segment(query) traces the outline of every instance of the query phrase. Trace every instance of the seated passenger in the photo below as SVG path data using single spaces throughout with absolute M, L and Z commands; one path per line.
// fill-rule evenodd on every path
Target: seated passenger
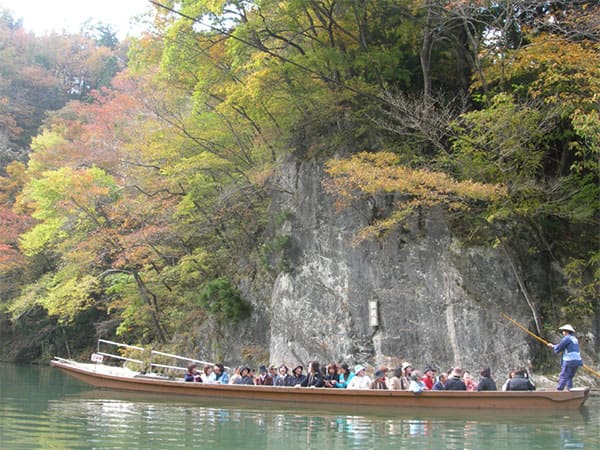
M 235 384 L 251 385 L 254 385 L 254 378 L 252 375 L 252 370 L 250 367 L 244 366 L 240 371 L 240 376 L 241 376 L 238 383 Z
M 283 365 L 279 367 L 278 371 L 278 375 L 275 377 L 274 382 L 274 386 L 288 386 L 289 384 L 288 380 L 290 377 L 287 366 Z
M 445 390 L 445 385 L 448 378 L 448 377 L 447 373 L 443 372 L 442 371 L 438 377 L 437 381 L 433 384 L 432 390 L 435 391 Z
M 507 389 L 508 384 L 511 379 L 514 378 L 514 377 L 516 370 L 513 370 L 509 373 L 508 378 L 507 378 L 502 386 L 502 391 L 506 391 Z
M 421 380 L 424 384 L 427 390 L 431 390 L 433 387 L 434 382 L 435 384 L 435 374 L 433 374 L 437 371 L 432 367 L 430 366 L 426 366 L 424 370 L 424 374 L 421 378 Z
M 445 390 L 466 391 L 466 386 L 462 379 L 462 370 L 456 366 L 452 371 L 449 377 L 446 382 L 445 386 Z
M 335 363 L 331 363 L 329 364 L 328 364 L 326 369 L 326 373 L 324 377 L 324 386 L 327 387 L 335 387 L 336 384 L 339 380 L 338 368 L 336 364 Z
M 347 388 L 349 383 L 355 375 L 353 372 L 352 373 L 346 363 L 342 363 L 338 368 L 338 373 L 339 377 L 338 381 L 335 385 L 336 388 Z
M 374 378 L 370 385 L 370 389 L 385 390 L 389 389 L 388 388 L 387 383 L 386 374 L 384 370 L 377 370 L 374 374 Z
M 514 377 L 509 380 L 507 384 L 506 391 L 535 391 L 536 387 L 533 383 L 529 378 L 526 369 L 522 368 L 517 368 L 514 374 Z
M 415 370 L 411 374 L 410 382 L 408 390 L 416 394 L 420 393 L 427 389 L 427 387 L 423 381 L 423 377 L 419 371 Z
M 366 375 L 366 369 L 363 365 L 359 364 L 355 366 L 354 371 L 355 376 L 350 380 L 347 386 L 348 389 L 369 389 L 371 382 L 370 376 Z
M 275 379 L 278 375 L 278 367 L 274 365 L 270 365 L 269 368 L 269 375 L 274 385 L 274 381 Z
M 216 378 L 215 374 L 213 372 L 213 366 L 211 365 L 207 365 L 203 367 L 203 372 L 201 375 L 202 381 L 205 383 L 214 383 L 214 382 Z
M 323 387 L 324 383 L 323 376 L 321 372 L 319 363 L 315 361 L 310 361 L 308 368 L 308 374 L 306 378 L 302 384 L 302 386 L 307 387 Z
M 468 391 L 476 391 L 477 389 L 477 384 L 471 375 L 469 371 L 464 371 L 463 374 L 463 381 L 465 384 L 467 392 Z
M 197 371 L 197 365 L 192 363 L 192 364 L 188 365 L 186 374 L 184 376 L 184 381 L 189 382 L 202 382 L 201 376 L 200 375 Z
M 389 381 L 389 389 L 392 390 L 405 390 L 405 388 L 403 388 L 402 380 L 403 376 L 403 372 L 401 367 L 397 367 L 394 371 L 392 376 Z M 408 387 L 407 385 L 406 388 Z
M 234 374 L 230 377 L 229 384 L 240 384 L 241 378 L 241 371 L 242 367 L 240 366 L 241 367 L 236 367 L 234 371 Z
M 228 384 L 229 382 L 229 375 L 227 371 L 225 369 L 223 364 L 219 363 L 215 365 L 213 371 L 215 375 L 215 380 L 214 382 L 218 384 Z
M 408 390 L 410 384 L 413 367 L 411 363 L 407 362 L 403 362 L 401 366 L 402 370 L 402 377 L 400 381 L 402 386 L 401 389 L 404 390 Z
M 289 378 L 288 383 L 289 386 L 300 386 L 304 383 L 306 379 L 306 375 L 303 374 L 303 366 L 301 365 L 297 365 L 292 371 L 291 377 Z
M 255 382 L 256 385 L 261 385 L 266 386 L 273 385 L 273 379 L 267 369 L 266 366 L 262 365 L 259 369 L 259 375 L 256 377 Z
M 480 370 L 480 378 L 479 382 L 477 386 L 477 391 L 496 391 L 497 387 L 495 382 L 491 376 L 491 371 L 489 367 L 487 367 Z

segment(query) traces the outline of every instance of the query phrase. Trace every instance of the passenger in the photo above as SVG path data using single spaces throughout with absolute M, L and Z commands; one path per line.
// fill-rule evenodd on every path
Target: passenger
M 401 381 L 402 390 L 408 390 L 410 384 L 413 367 L 411 363 L 407 362 L 403 362 L 401 366 L 403 371 L 403 373 Z
M 213 371 L 215 375 L 215 383 L 220 384 L 228 384 L 229 382 L 229 375 L 227 371 L 225 369 L 223 364 L 219 363 L 215 365 Z
M 288 386 L 300 386 L 304 383 L 306 379 L 306 375 L 303 374 L 303 366 L 301 365 L 297 365 L 292 371 L 291 378 L 287 381 L 289 382 Z
M 335 385 L 336 388 L 347 388 L 350 381 L 354 378 L 355 374 L 353 371 L 352 373 L 346 363 L 342 363 L 338 368 L 339 377 L 338 381 Z
M 326 372 L 324 378 L 324 386 L 326 387 L 333 388 L 339 380 L 338 368 L 335 363 L 331 363 L 327 365 Z
M 315 361 L 310 361 L 308 368 L 308 374 L 301 386 L 308 387 L 324 387 L 324 380 L 323 375 L 321 372 L 319 363 Z
M 496 391 L 497 389 L 496 383 L 491 376 L 491 368 L 487 367 L 480 370 L 480 378 L 479 382 L 477 386 L 477 391 Z
M 192 364 L 188 365 L 186 374 L 184 376 L 184 381 L 189 382 L 202 382 L 202 379 L 200 375 L 197 371 L 197 365 L 192 363 Z
M 278 370 L 277 366 L 273 365 L 272 364 L 269 368 L 269 375 L 274 385 L 274 381 L 275 379 L 278 375 Z
M 416 370 L 411 374 L 409 388 L 408 390 L 416 394 L 422 393 L 424 390 L 428 390 L 425 384 L 422 380 L 423 377 L 419 371 Z
M 514 377 L 508 381 L 506 389 L 508 391 L 535 391 L 536 387 L 533 383 L 529 378 L 527 372 L 525 368 L 519 368 L 515 370 Z
M 267 369 L 266 366 L 262 365 L 259 369 L 259 374 L 257 378 L 256 376 L 255 383 L 257 385 L 268 386 L 273 385 L 273 379 Z
M 236 367 L 234 371 L 234 374 L 230 377 L 229 384 L 240 384 L 241 378 L 241 371 L 242 367 L 240 366 L 241 367 Z
M 392 376 L 389 381 L 389 389 L 392 390 L 405 390 L 402 385 L 402 369 L 401 367 L 397 367 L 394 371 Z
M 384 390 L 388 390 L 386 375 L 385 371 L 381 369 L 378 369 L 374 374 L 374 378 L 370 385 L 370 389 Z
M 382 371 L 384 374 L 386 385 L 388 384 L 388 378 L 387 374 L 391 371 L 390 370 L 387 366 L 381 365 L 375 371 L 375 372 L 380 371 Z
M 511 379 L 514 378 L 514 377 L 516 370 L 511 370 L 508 376 L 508 377 L 502 386 L 502 391 L 506 391 L 507 389 L 508 384 Z
M 355 366 L 354 371 L 355 376 L 349 381 L 347 388 L 350 389 L 369 389 L 371 382 L 370 376 L 366 375 L 366 369 L 363 365 L 359 364 Z
M 560 342 L 555 345 L 548 342 L 548 347 L 552 348 L 555 354 L 563 352 L 561 366 L 561 370 L 557 387 L 557 390 L 562 391 L 565 387 L 569 392 L 573 386 L 573 379 L 579 367 L 584 365 L 581 357 L 578 340 L 574 335 L 575 330 L 569 323 L 559 328 L 563 336 Z
M 277 376 L 275 377 L 274 382 L 274 386 L 288 386 L 288 380 L 290 377 L 287 366 L 283 365 L 281 366 L 280 366 L 278 370 L 279 372 Z
M 426 389 L 430 391 L 433 387 L 434 382 L 435 384 L 435 377 L 434 373 L 436 370 L 430 366 L 426 366 L 424 370 L 424 374 L 421 379 L 421 380 L 424 384 Z
M 445 387 L 448 376 L 446 372 L 442 372 L 438 377 L 437 381 L 433 384 L 432 390 L 435 391 L 445 390 Z
M 207 365 L 203 367 L 203 372 L 201 375 L 202 381 L 205 383 L 214 383 L 215 379 L 216 379 L 215 375 L 213 372 L 213 366 L 211 365 Z
M 465 383 L 466 389 L 467 391 L 471 391 L 472 392 L 477 390 L 477 384 L 471 375 L 469 371 L 464 371 L 463 374 L 463 382 Z
M 252 375 L 252 368 L 246 366 L 240 369 L 240 378 L 238 383 L 235 384 L 250 385 L 254 385 L 254 378 Z
M 452 371 L 451 374 L 446 382 L 445 386 L 445 390 L 462 391 L 466 391 L 466 386 L 462 379 L 462 370 L 456 366 Z

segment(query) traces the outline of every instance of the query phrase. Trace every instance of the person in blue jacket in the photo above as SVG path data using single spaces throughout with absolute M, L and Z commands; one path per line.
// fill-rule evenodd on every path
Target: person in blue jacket
M 343 363 L 338 367 L 339 373 L 339 378 L 335 385 L 336 388 L 347 388 L 349 383 L 355 375 L 355 373 L 350 371 L 349 367 L 347 363 Z
M 548 343 L 548 347 L 552 348 L 555 354 L 562 352 L 562 365 L 557 390 L 562 391 L 565 387 L 570 391 L 573 385 L 573 379 L 577 371 L 578 367 L 582 366 L 583 362 L 580 354 L 579 343 L 574 334 L 575 330 L 569 323 L 559 328 L 563 336 L 560 342 L 557 344 Z

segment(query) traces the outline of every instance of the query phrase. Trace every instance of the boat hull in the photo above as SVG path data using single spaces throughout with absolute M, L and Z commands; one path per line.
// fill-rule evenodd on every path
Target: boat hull
M 120 375 L 106 370 L 106 366 L 90 364 L 83 364 L 65 360 L 53 360 L 51 365 L 84 382 L 94 386 L 103 388 L 201 398 L 236 399 L 251 401 L 301 403 L 313 405 L 339 405 L 374 407 L 453 409 L 530 410 L 573 410 L 582 407 L 589 394 L 589 389 L 558 392 L 558 391 L 511 392 L 497 391 L 472 392 L 456 391 L 428 391 L 418 394 L 406 391 L 378 390 L 358 390 L 315 388 L 229 385 L 194 383 L 143 375 L 131 376 Z

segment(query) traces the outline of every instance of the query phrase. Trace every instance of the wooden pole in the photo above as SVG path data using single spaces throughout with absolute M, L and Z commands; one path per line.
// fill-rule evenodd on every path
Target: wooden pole
M 512 323 L 519 328 L 545 345 L 549 345 L 549 342 L 540 337 L 529 330 L 527 328 L 508 316 L 503 313 L 500 313 L 501 316 Z
M 513 319 L 503 313 L 499 313 L 503 318 L 509 321 L 522 330 L 540 342 L 547 346 L 550 343 L 532 332 L 522 325 Z M 587 371 L 592 374 L 599 378 L 600 378 L 600 372 L 593 369 L 584 364 L 582 367 Z

